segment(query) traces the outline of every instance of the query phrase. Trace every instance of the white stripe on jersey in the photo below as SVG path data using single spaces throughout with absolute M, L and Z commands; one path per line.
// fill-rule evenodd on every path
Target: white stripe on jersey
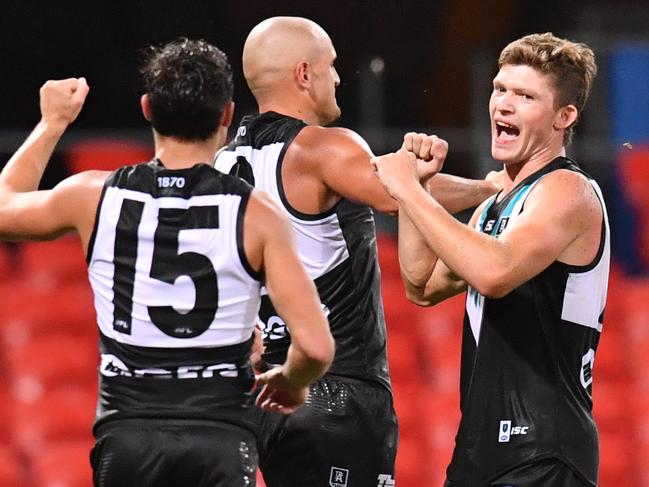
M 218 347 L 241 343 L 249 339 L 256 323 L 260 300 L 260 283 L 251 277 L 243 266 L 238 253 L 236 229 L 241 196 L 231 194 L 200 195 L 187 199 L 172 197 L 154 198 L 146 193 L 109 186 L 104 194 L 99 212 L 94 246 L 89 265 L 89 277 L 94 293 L 99 328 L 104 335 L 121 343 L 139 346 L 173 348 L 202 347 Z M 189 312 L 195 305 L 196 289 L 191 277 L 182 274 L 171 284 L 150 277 L 154 246 L 154 236 L 158 223 L 158 211 L 162 208 L 186 209 L 197 206 L 219 206 L 219 228 L 182 229 L 178 233 L 178 253 L 195 252 L 207 257 L 211 262 L 217 275 L 218 291 L 218 307 L 213 321 L 205 332 L 192 338 L 177 338 L 167 335 L 152 323 L 147 306 L 171 306 L 180 313 Z M 144 207 L 138 233 L 136 269 L 132 299 L 133 303 L 131 333 L 127 334 L 113 329 L 114 252 L 116 229 L 124 199 L 143 201 Z
M 589 179 L 599 199 L 604 213 L 605 239 L 603 253 L 598 263 L 591 269 L 585 272 L 570 273 L 567 280 L 561 316 L 563 320 L 596 329 L 601 333 L 602 325 L 600 318 L 605 306 L 607 294 L 610 263 L 610 235 L 607 212 L 601 190 L 595 181 Z M 593 297 L 598 298 L 599 305 L 596 309 L 592 305 Z
M 276 201 L 280 204 L 291 221 L 296 235 L 296 242 L 299 255 L 311 279 L 315 280 L 349 258 L 348 250 L 338 218 L 335 213 L 319 219 L 307 220 L 298 217 L 291 213 L 285 206 L 280 195 L 277 177 L 277 167 L 281 153 L 285 144 L 281 141 L 255 149 L 250 146 L 237 146 L 234 151 L 221 151 L 217 156 L 214 167 L 223 172 L 228 173 L 237 161 L 238 156 L 244 157 L 251 165 L 255 181 L 255 187 L 266 192 Z

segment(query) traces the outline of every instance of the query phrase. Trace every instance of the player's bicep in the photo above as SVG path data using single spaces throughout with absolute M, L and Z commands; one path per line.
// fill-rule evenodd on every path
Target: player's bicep
M 347 199 L 368 205 L 380 212 L 394 214 L 397 210 L 397 203 L 387 192 L 381 183 L 370 161 L 373 156 L 372 152 L 363 139 L 352 131 L 340 129 L 326 129 L 337 131 L 328 133 L 330 140 L 326 145 L 328 154 L 323 159 L 323 164 L 319 164 L 322 180 L 329 189 Z
M 569 181 L 554 177 L 552 181 L 541 181 L 528 196 L 524 210 L 513 223 L 500 235 L 499 240 L 507 249 L 511 262 L 509 271 L 513 285 L 519 285 L 541 272 L 560 257 L 564 252 L 578 237 L 584 226 L 585 213 L 588 203 L 578 192 L 576 186 Z
M 66 190 L 57 189 L 51 190 L 9 194 L 0 197 L 0 239 L 9 240 L 43 240 L 50 239 L 74 229 L 74 223 L 69 216 L 69 212 L 66 207 L 65 196 Z

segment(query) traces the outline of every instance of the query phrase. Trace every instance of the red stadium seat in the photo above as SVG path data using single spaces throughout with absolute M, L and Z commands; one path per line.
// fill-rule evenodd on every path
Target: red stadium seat
M 0 342 L 6 347 L 16 347 L 39 337 L 57 334 L 73 334 L 80 337 L 91 337 L 96 344 L 97 328 L 92 292 L 88 282 L 80 282 L 58 287 L 55 291 L 44 293 L 36 293 L 24 288 L 17 287 L 14 292 L 7 292 L 0 303 Z
M 593 386 L 593 396 L 594 414 L 599 430 L 602 431 L 614 432 L 619 431 L 620 425 L 625 423 L 629 419 L 630 405 L 626 399 L 629 388 L 629 383 L 609 380 L 610 381 L 601 380 L 596 376 Z
M 400 269 L 398 257 L 398 247 L 396 238 L 390 235 L 377 235 L 378 253 L 380 267 L 383 280 L 388 279 L 392 279 L 401 280 Z
M 11 278 L 14 270 L 13 253 L 9 249 L 4 243 L 0 243 L 0 282 L 3 282 Z
M 43 393 L 58 387 L 92 386 L 96 384 L 97 376 L 98 356 L 97 345 L 91 340 L 82 338 L 72 335 L 55 335 L 39 338 L 8 350 L 6 354 L 7 365 L 6 369 L 11 380 L 12 395 L 17 401 L 26 402 L 38 400 Z
M 32 242 L 22 244 L 20 252 L 20 261 L 22 273 L 31 278 L 36 289 L 52 289 L 64 283 L 75 281 L 87 281 L 87 268 L 85 259 L 79 239 L 75 236 L 66 236 L 50 242 Z
M 396 461 L 396 485 L 401 485 L 411 487 L 430 487 L 430 463 L 426 449 L 422 448 L 419 440 L 407 438 L 400 438 Z
M 419 383 L 422 378 L 419 355 L 415 336 L 404 331 L 398 330 L 394 330 L 390 332 L 387 344 L 389 365 L 391 378 L 394 383 L 407 383 L 412 382 Z
M 31 468 L 33 480 L 33 487 L 87 487 L 92 485 L 92 472 L 89 460 L 89 455 L 94 443 L 91 438 L 86 440 L 77 440 L 48 443 L 38 454 L 31 457 Z
M 631 481 L 632 461 L 632 450 L 628 432 L 623 430 L 616 432 L 600 432 L 600 457 L 599 484 L 603 487 L 636 487 L 640 484 Z
M 66 151 L 65 156 L 69 172 L 74 173 L 90 170 L 103 170 L 112 171 L 123 165 L 129 165 L 147 161 L 153 157 L 153 149 L 149 144 L 115 139 L 93 139 L 76 143 Z
M 50 392 L 36 401 L 16 404 L 12 417 L 13 441 L 19 450 L 30 457 L 40 454 L 46 446 L 58 442 L 73 440 L 79 440 L 87 442 L 92 439 L 92 426 L 95 416 L 97 397 L 96 387 L 83 389 L 61 389 Z
M 625 354 L 627 347 L 627 341 L 625 332 L 622 326 L 615 323 L 609 323 L 604 326 L 604 331 L 600 338 L 597 349 L 593 373 L 597 381 L 608 380 L 622 382 L 626 381 L 630 378 L 629 370 L 625 363 L 625 361 L 621 359 Z
M 24 479 L 25 473 L 18 454 L 12 446 L 4 443 L 0 443 L 0 486 L 5 487 L 15 487 L 25 485 Z

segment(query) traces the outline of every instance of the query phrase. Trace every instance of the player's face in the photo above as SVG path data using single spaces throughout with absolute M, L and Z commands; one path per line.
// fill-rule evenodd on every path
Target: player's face
M 491 123 L 491 150 L 493 158 L 506 164 L 516 164 L 545 157 L 553 158 L 562 146 L 563 131 L 555 130 L 554 123 L 557 112 L 554 107 L 554 96 L 551 77 L 542 73 L 527 65 L 503 65 L 493 82 L 494 88 L 490 99 L 489 108 Z
M 340 79 L 334 65 L 336 58 L 336 52 L 330 40 L 324 44 L 317 59 L 313 65 L 313 94 L 316 106 L 317 114 L 321 125 L 326 125 L 336 120 L 340 117 L 341 111 L 337 104 L 335 91 L 340 83 Z

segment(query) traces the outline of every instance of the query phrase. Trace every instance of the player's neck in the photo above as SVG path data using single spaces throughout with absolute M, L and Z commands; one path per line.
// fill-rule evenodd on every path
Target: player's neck
M 554 150 L 535 154 L 527 160 L 516 163 L 505 163 L 505 171 L 506 175 L 502 195 L 506 195 L 510 190 L 523 180 L 551 162 L 557 157 L 566 156 L 565 145 L 558 148 L 554 148 Z
M 213 164 L 215 153 L 223 145 L 222 136 L 217 136 L 213 137 L 204 141 L 196 142 L 197 141 L 188 142 L 169 137 L 165 137 L 158 134 L 154 134 L 155 152 L 155 157 L 161 161 L 166 168 L 171 169 L 181 169 L 188 168 L 200 163 Z
M 292 100 L 284 100 L 272 99 L 259 104 L 259 113 L 263 113 L 272 111 L 304 121 L 310 125 L 320 125 L 320 121 L 313 111 L 305 107 L 304 105 Z

